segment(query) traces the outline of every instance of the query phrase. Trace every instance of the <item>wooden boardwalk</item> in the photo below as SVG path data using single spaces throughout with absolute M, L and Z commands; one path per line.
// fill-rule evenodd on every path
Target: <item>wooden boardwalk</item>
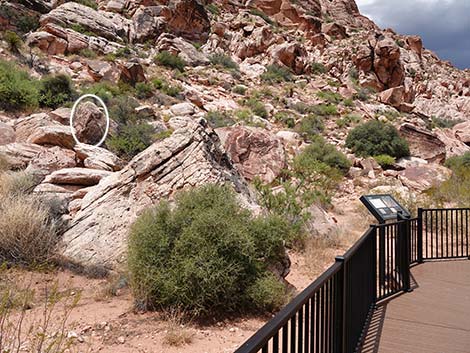
M 378 306 L 371 320 L 361 353 L 470 353 L 470 261 L 466 260 L 443 261 L 427 262 L 411 268 L 413 292 L 399 295 Z

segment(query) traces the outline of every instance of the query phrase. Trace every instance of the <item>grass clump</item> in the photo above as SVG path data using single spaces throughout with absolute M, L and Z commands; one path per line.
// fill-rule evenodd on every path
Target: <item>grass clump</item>
M 248 211 L 241 208 L 232 189 L 226 186 L 207 185 L 178 195 L 175 208 L 171 210 L 167 203 L 162 202 L 156 207 L 144 213 L 132 226 L 129 241 L 128 265 L 131 276 L 131 284 L 138 306 L 149 309 L 166 309 L 179 308 L 194 316 L 202 316 L 218 313 L 264 310 L 268 307 L 278 309 L 283 300 L 278 297 L 279 293 L 273 293 L 277 288 L 268 288 L 260 280 L 268 274 L 268 267 L 279 262 L 284 257 L 284 248 L 283 244 L 287 228 L 285 223 L 277 217 L 253 218 Z M 257 291 L 263 290 L 265 294 L 258 298 L 250 297 L 253 285 L 257 287 Z
M 262 118 L 266 119 L 269 115 L 263 102 L 253 97 L 243 101 L 243 105 L 247 106 L 253 113 L 254 114 Z
M 215 66 L 225 68 L 231 70 L 238 70 L 238 64 L 232 60 L 232 59 L 229 55 L 217 53 L 212 55 L 209 57 L 211 64 Z
M 333 92 L 329 91 L 318 91 L 316 94 L 318 98 L 319 98 L 328 102 L 328 103 L 337 104 L 341 103 L 343 100 L 344 99 L 343 96 L 338 93 Z
M 385 154 L 381 154 L 383 155 L 374 156 L 374 158 L 379 165 L 384 169 L 387 169 L 393 166 L 395 162 L 396 161 L 394 157 Z
M 275 113 L 274 117 L 275 121 L 282 124 L 291 129 L 295 127 L 295 119 L 292 115 L 287 113 L 288 112 L 281 112 L 283 111 Z
M 451 129 L 452 128 L 456 125 L 462 122 L 463 122 L 463 120 L 455 119 L 451 119 L 443 118 L 435 116 L 432 116 L 431 121 L 431 127 L 432 129 L 437 128 L 447 128 Z
M 171 85 L 169 84 L 164 80 L 157 78 L 156 78 L 151 81 L 154 87 L 157 89 L 161 92 L 167 95 L 172 97 L 176 97 L 181 93 L 182 89 L 179 85 Z
M 311 70 L 313 74 L 322 74 L 327 72 L 327 70 L 325 66 L 322 63 L 314 62 L 311 67 Z
M 343 117 L 342 117 L 337 120 L 336 121 L 337 126 L 341 128 L 348 126 L 348 127 L 359 123 L 361 121 L 361 117 L 358 115 L 352 114 L 348 114 Z
M 396 128 L 389 124 L 377 120 L 373 120 L 360 125 L 359 125 L 349 132 L 346 141 L 346 147 L 351 148 L 356 155 L 364 157 L 381 155 L 385 154 L 397 158 L 408 156 L 410 153 L 408 144 L 406 140 L 400 136 Z
M 333 104 L 320 104 L 315 106 L 314 106 L 311 108 L 313 113 L 318 114 L 316 115 L 324 116 L 337 115 L 338 113 L 337 106 Z
M 234 125 L 235 121 L 232 116 L 228 112 L 222 111 L 223 112 L 217 111 L 211 111 L 207 113 L 206 112 L 205 118 L 213 128 L 217 128 L 229 126 Z
M 271 84 L 286 82 L 292 81 L 292 75 L 290 71 L 286 68 L 278 65 L 273 64 L 266 67 L 266 71 L 261 75 L 261 80 L 264 82 Z
M 96 1 L 92 0 L 73 0 L 73 2 L 81 4 L 91 8 L 95 10 L 99 9 L 97 4 Z
M 141 123 L 121 125 L 118 135 L 109 137 L 106 144 L 110 150 L 119 156 L 127 160 L 130 159 L 151 145 L 152 141 L 152 137 L 154 130 L 152 126 L 144 122 Z
M 72 83 L 69 77 L 63 74 L 59 74 L 54 76 L 47 76 L 40 81 L 39 90 L 39 101 L 40 105 L 46 107 L 50 108 L 55 109 L 64 104 L 70 101 L 74 98 L 75 94 Z
M 3 38 L 7 44 L 9 49 L 12 53 L 19 53 L 19 51 L 23 45 L 23 41 L 19 35 L 12 31 L 8 30 L 4 32 L 3 37 Z
M 27 72 L 20 69 L 12 63 L 0 59 L 0 109 L 11 112 L 25 110 L 31 110 L 38 106 L 38 97 L 37 82 L 29 76 Z
M 231 90 L 235 93 L 241 95 L 245 95 L 247 91 L 247 87 L 242 85 L 237 85 Z
M 137 82 L 135 86 L 135 90 L 137 98 L 142 99 L 150 98 L 153 94 L 153 89 L 151 84 L 144 82 Z
M 325 127 L 324 125 L 324 121 L 322 117 L 316 115 L 310 114 L 302 119 L 299 126 L 298 131 L 304 138 L 308 139 L 312 139 L 316 135 L 324 131 Z
M 212 3 L 205 5 L 206 10 L 210 12 L 211 13 L 216 16 L 220 14 L 220 10 L 216 4 Z
M 168 51 L 162 51 L 155 56 L 155 62 L 161 65 L 172 69 L 176 69 L 183 72 L 186 65 L 185 61 L 178 56 Z

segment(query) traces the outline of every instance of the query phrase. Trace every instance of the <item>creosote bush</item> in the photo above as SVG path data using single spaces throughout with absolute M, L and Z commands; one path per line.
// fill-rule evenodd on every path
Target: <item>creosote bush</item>
M 38 99 L 37 82 L 29 77 L 28 73 L 18 68 L 17 66 L 10 62 L 0 60 L 0 109 L 8 111 L 17 111 L 29 109 L 33 109 L 38 106 Z
M 381 154 L 383 155 L 374 156 L 374 158 L 379 165 L 384 169 L 385 169 L 389 168 L 393 166 L 395 162 L 395 158 L 385 154 Z
M 261 80 L 264 82 L 272 84 L 285 82 L 292 81 L 292 75 L 290 71 L 286 68 L 278 65 L 273 64 L 266 67 L 266 72 L 264 72 L 261 76 Z
M 178 69 L 180 71 L 184 71 L 184 69 L 186 65 L 185 61 L 178 56 L 168 51 L 162 51 L 155 56 L 155 61 L 160 65 L 174 69 Z
M 238 70 L 238 65 L 237 63 L 233 61 L 231 57 L 225 54 L 221 54 L 217 53 L 210 56 L 210 61 L 212 65 L 218 66 L 231 70 Z
M 300 125 L 298 129 L 299 133 L 305 138 L 307 139 L 311 139 L 316 135 L 322 132 L 325 128 L 323 118 L 312 114 L 310 114 L 302 119 L 300 123 Z
M 221 111 L 223 112 L 215 111 L 209 111 L 211 112 L 206 113 L 205 118 L 213 128 L 216 128 L 230 126 L 232 125 L 236 122 L 228 112 Z
M 272 309 L 277 309 L 284 303 L 285 289 L 281 282 L 282 289 L 269 277 L 268 266 L 275 265 L 284 257 L 284 240 L 288 231 L 286 223 L 278 217 L 253 218 L 248 211 L 240 207 L 234 193 L 229 186 L 206 185 L 197 189 L 180 193 L 172 210 L 167 202 L 162 202 L 156 207 L 147 211 L 132 225 L 129 239 L 128 264 L 131 277 L 131 284 L 138 306 L 148 309 L 165 309 L 178 308 L 193 316 L 204 316 L 209 314 Z
M 39 89 L 39 101 L 40 105 L 46 107 L 54 109 L 57 108 L 67 102 L 72 100 L 75 94 L 71 81 L 69 77 L 63 74 L 59 74 L 54 76 L 47 76 L 43 78 L 40 82 Z
M 359 125 L 349 132 L 346 141 L 346 146 L 351 149 L 356 155 L 365 157 L 370 156 L 375 156 L 385 154 L 397 158 L 408 156 L 410 153 L 408 144 L 406 140 L 400 136 L 396 128 L 390 124 L 384 123 L 377 120 L 373 120 L 360 125 Z

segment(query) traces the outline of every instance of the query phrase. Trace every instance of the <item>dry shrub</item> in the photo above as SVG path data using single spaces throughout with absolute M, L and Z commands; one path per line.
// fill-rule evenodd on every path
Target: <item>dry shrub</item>
M 28 194 L 35 184 L 34 179 L 26 172 L 0 173 L 0 262 L 6 262 L 14 264 L 29 266 L 37 266 L 45 263 L 51 258 L 58 236 L 59 225 L 52 215 L 50 209 L 46 203 L 40 201 L 36 196 Z
M 4 155 L 0 154 L 0 172 L 8 170 L 10 167 L 10 166 L 7 159 Z
M 178 347 L 188 344 L 192 343 L 193 338 L 193 334 L 187 327 L 188 323 L 187 320 L 188 314 L 180 311 L 181 310 L 172 310 L 164 313 L 165 321 L 168 326 L 163 337 L 163 343 L 166 345 Z

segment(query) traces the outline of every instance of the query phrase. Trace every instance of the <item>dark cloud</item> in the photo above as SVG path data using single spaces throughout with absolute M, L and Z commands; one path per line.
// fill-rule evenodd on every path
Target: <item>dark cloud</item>
M 370 17 L 380 26 L 384 28 L 392 28 L 402 34 L 417 34 L 421 36 L 425 47 L 436 52 L 441 59 L 449 60 L 456 66 L 462 68 L 470 68 L 470 0 L 357 0 L 362 13 Z

